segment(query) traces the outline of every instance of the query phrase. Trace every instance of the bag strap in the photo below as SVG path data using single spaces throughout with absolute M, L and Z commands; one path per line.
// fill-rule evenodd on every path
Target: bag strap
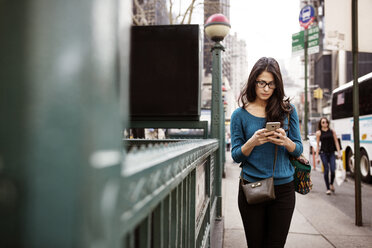
M 275 144 L 275 155 L 274 159 L 273 172 L 273 177 L 274 175 L 275 169 L 277 156 L 278 148 L 277 144 L 276 146 Z
M 288 136 L 289 135 L 290 125 L 290 114 L 288 111 L 287 115 L 288 121 L 288 125 L 287 123 L 288 127 L 288 131 L 287 129 L 288 132 Z M 302 154 L 297 158 L 295 159 L 297 159 L 301 157 L 302 155 Z

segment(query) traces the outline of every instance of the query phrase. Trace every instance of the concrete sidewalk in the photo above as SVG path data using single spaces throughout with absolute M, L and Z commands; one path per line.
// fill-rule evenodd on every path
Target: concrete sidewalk
M 299 247 L 306 248 L 350 247 L 372 247 L 372 232 L 371 228 L 365 227 L 357 227 L 354 220 L 335 207 L 311 192 L 304 196 L 296 193 L 296 206 L 285 248 L 295 248 Z M 224 219 L 224 233 L 223 248 L 235 248 L 246 247 L 246 244 L 243 227 L 237 203 L 238 185 L 238 181 L 240 170 L 239 165 L 232 161 L 230 153 L 226 153 L 226 176 L 223 180 L 222 185 L 222 203 Z

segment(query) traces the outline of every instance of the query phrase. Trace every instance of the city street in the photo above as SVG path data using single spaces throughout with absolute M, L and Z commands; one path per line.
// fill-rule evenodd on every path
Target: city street
M 307 195 L 301 195 L 296 193 L 296 206 L 286 244 L 285 248 L 310 247 L 308 248 L 341 247 L 371 247 L 372 241 L 372 185 L 362 183 L 362 204 L 363 226 L 359 227 L 355 225 L 355 210 L 354 187 L 354 180 L 348 176 L 346 181 L 340 186 L 335 185 L 335 193 L 328 195 L 325 194 L 325 185 L 320 166 L 319 164 L 316 171 L 312 171 L 313 190 Z M 232 161 L 230 152 L 226 152 L 226 176 L 223 180 L 223 202 L 224 224 L 224 233 L 223 248 L 241 248 L 246 247 L 245 241 L 244 232 L 237 204 L 238 179 L 240 171 L 239 165 Z M 308 154 L 308 144 L 305 140 L 304 145 L 304 154 Z

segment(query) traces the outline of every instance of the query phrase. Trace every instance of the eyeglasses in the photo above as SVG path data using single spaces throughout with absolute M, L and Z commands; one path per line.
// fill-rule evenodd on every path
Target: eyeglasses
M 323 121 L 321 122 L 322 124 L 327 123 L 327 121 Z
M 260 88 L 265 88 L 266 86 L 266 85 L 271 89 L 275 89 L 276 87 L 275 82 L 270 82 L 268 83 L 264 81 L 256 81 L 257 86 Z

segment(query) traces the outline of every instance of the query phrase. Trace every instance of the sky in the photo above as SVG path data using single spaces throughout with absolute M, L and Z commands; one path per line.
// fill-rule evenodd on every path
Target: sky
M 291 58 L 291 41 L 292 34 L 299 32 L 301 29 L 298 21 L 300 10 L 300 2 L 297 0 L 230 0 L 230 12 L 231 34 L 236 32 L 239 38 L 245 40 L 247 44 L 247 53 L 249 70 L 258 59 L 263 56 L 272 57 L 278 60 L 283 60 Z
M 235 31 L 239 39 L 245 40 L 247 46 L 248 74 L 258 59 L 264 56 L 274 58 L 278 61 L 281 68 L 286 70 L 290 78 L 301 88 L 304 82 L 303 78 L 304 70 L 299 57 L 292 57 L 292 34 L 299 32 L 301 29 L 299 22 L 300 4 L 300 0 L 230 0 L 230 21 L 231 27 L 230 34 L 233 35 Z M 203 24 L 203 9 L 199 8 L 194 11 L 194 23 Z M 298 88 L 292 88 L 286 87 L 286 95 L 298 99 Z M 182 3 L 189 3 L 189 1 L 182 1 Z

